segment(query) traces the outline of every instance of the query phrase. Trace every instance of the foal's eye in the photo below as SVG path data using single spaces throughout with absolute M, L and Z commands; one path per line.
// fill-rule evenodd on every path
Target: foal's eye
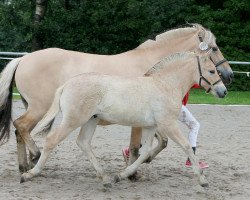
M 213 52 L 214 51 L 217 51 L 219 49 L 216 47 L 212 47 Z
M 215 70 L 209 70 L 210 73 L 213 74 L 215 73 Z

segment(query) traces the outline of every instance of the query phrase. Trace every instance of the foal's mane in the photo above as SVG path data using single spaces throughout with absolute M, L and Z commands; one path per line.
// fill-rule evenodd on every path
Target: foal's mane
M 157 63 L 151 68 L 148 71 L 145 75 L 145 76 L 149 76 L 154 73 L 155 73 L 164 68 L 170 64 L 177 60 L 182 60 L 187 58 L 192 57 L 198 56 L 198 54 L 194 52 L 178 52 L 180 53 L 176 53 L 166 57 L 161 60 Z
M 215 40 L 215 36 L 212 34 L 210 30 L 204 28 L 202 25 L 198 24 L 190 24 L 193 26 L 189 27 L 186 27 L 169 30 L 157 35 L 156 35 L 154 40 L 150 39 L 147 40 L 143 43 L 139 45 L 136 49 L 143 49 L 148 48 L 153 46 L 151 45 L 156 45 L 160 43 L 164 43 L 164 41 L 166 41 L 170 39 L 175 38 L 178 36 L 182 36 L 193 32 L 197 32 L 198 36 L 201 37 L 202 37 L 203 41 L 209 44 L 213 41 Z

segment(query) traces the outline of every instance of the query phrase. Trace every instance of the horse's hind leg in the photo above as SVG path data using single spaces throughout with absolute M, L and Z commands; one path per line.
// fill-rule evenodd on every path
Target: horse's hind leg
M 139 150 L 141 146 L 142 129 L 143 128 L 137 127 L 132 127 L 131 134 L 130 144 L 129 149 L 129 164 L 127 165 L 130 165 L 135 162 L 135 161 L 139 156 Z
M 55 130 L 50 131 L 48 135 L 46 137 L 42 152 L 42 153 L 36 165 L 32 169 L 25 173 L 21 175 L 21 183 L 29 180 L 33 177 L 39 175 L 44 167 L 48 157 L 54 148 L 70 134 L 75 128 L 74 128 L 68 124 L 62 124 Z
M 143 128 L 143 132 L 141 142 L 142 140 L 142 152 L 138 158 L 133 164 L 129 166 L 122 172 L 119 175 L 115 176 L 115 181 L 117 182 L 134 174 L 139 166 L 141 164 L 149 157 L 149 153 L 152 147 L 153 137 L 154 139 L 154 134 L 156 129 L 154 128 Z
M 16 138 L 17 144 L 17 151 L 18 157 L 19 171 L 21 172 L 25 172 L 29 170 L 30 169 L 28 163 L 27 158 L 26 147 L 25 143 L 20 134 L 16 129 L 15 131 Z M 26 110 L 27 110 L 28 105 L 24 98 L 21 96 L 22 103 L 23 103 Z
M 95 155 L 92 150 L 91 145 L 91 141 L 95 131 L 97 125 L 99 121 L 99 119 L 92 117 L 86 124 L 82 126 L 76 142 L 77 144 L 81 149 L 87 156 L 90 161 L 93 165 L 96 171 L 97 171 L 97 175 L 101 177 L 103 181 L 104 186 L 107 187 L 111 187 L 111 181 L 109 177 L 108 177 L 99 163 Z
M 25 145 L 26 144 L 30 153 L 33 162 L 36 162 L 40 156 L 40 151 L 36 145 L 30 134 L 31 131 L 44 114 L 40 112 L 35 113 L 28 109 L 28 111 L 23 115 L 14 121 L 14 125 L 17 130 L 16 129 L 16 134 L 18 145 L 18 151 L 19 151 L 18 155 L 18 159 L 20 162 L 25 161 L 27 164 L 27 158 L 26 154 Z M 21 168 L 22 170 L 22 164 L 19 164 L 19 169 Z M 26 158 L 23 157 L 25 156 Z
M 25 172 L 29 170 L 29 167 L 27 159 L 26 147 L 25 143 L 20 134 L 16 129 L 15 132 L 17 144 L 17 150 L 18 158 L 19 170 L 21 173 Z

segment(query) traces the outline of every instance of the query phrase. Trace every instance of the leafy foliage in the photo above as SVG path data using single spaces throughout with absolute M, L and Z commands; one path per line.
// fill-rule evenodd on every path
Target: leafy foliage
M 0 51 L 26 51 L 30 52 L 32 49 L 32 39 L 35 33 L 43 43 L 43 48 L 58 47 L 71 50 L 102 54 L 113 54 L 123 52 L 134 48 L 150 36 L 181 25 L 186 24 L 186 22 L 195 23 L 199 23 L 210 29 L 214 33 L 217 38 L 217 42 L 225 57 L 230 60 L 250 61 L 249 46 L 249 35 L 250 31 L 249 16 L 249 4 L 248 0 L 228 0 L 224 1 L 220 0 L 216 1 L 202 0 L 170 0 L 166 1 L 162 0 L 109 0 L 103 1 L 91 0 L 83 0 L 67 1 L 67 6 L 65 0 L 49 0 L 45 17 L 39 27 L 34 28 L 33 24 L 33 20 L 35 5 L 34 1 L 18 0 L 4 0 L 0 2 Z M 244 75 L 236 75 L 235 81 L 230 87 L 231 90 L 250 90 L 250 83 L 249 78 Z M 234 65 L 233 70 L 250 71 L 249 66 L 238 66 Z

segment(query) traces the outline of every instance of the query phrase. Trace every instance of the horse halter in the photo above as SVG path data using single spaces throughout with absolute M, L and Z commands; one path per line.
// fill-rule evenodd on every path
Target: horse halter
M 217 84 L 222 81 L 221 78 L 212 84 L 202 75 L 201 67 L 200 62 L 199 56 L 195 57 L 197 58 L 199 73 L 200 77 L 199 82 L 199 86 L 202 87 L 201 84 L 202 79 L 204 81 L 210 86 L 206 92 L 207 93 L 209 93 L 212 87 L 213 86 Z
M 208 50 L 208 52 L 210 51 L 213 52 L 214 51 L 213 48 L 212 46 L 209 50 L 208 49 L 208 45 L 202 41 L 204 40 L 203 39 L 199 34 L 198 38 L 199 36 L 200 44 L 202 44 L 202 43 L 206 44 L 206 48 L 204 49 L 203 50 L 200 46 L 200 48 L 203 52 L 204 50 Z M 226 62 L 228 61 L 225 59 L 225 58 L 220 61 L 216 63 L 215 64 L 211 57 L 210 56 L 211 61 L 214 63 L 214 64 L 217 70 L 217 67 Z

